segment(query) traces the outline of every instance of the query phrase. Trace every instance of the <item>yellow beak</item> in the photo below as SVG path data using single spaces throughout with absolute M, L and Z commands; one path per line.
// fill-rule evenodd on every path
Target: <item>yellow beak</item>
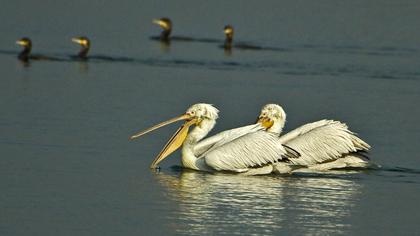
M 173 152 L 177 150 L 183 143 L 188 133 L 189 127 L 197 123 L 198 119 L 194 118 L 187 114 L 185 114 L 180 116 L 158 124 L 152 127 L 134 135 L 130 137 L 131 140 L 139 137 L 145 134 L 172 123 L 183 120 L 187 120 L 174 134 L 166 144 L 158 155 L 153 161 L 150 168 L 156 168 L 158 164 L 162 161 Z
M 152 22 L 155 24 L 159 25 L 160 26 L 165 29 L 169 28 L 168 27 L 167 23 L 166 23 L 163 21 L 158 19 L 154 19 Z
M 27 42 L 21 40 L 17 40 L 19 41 L 16 41 L 16 44 L 23 46 L 26 46 L 27 44 Z
M 72 40 L 71 38 L 72 42 L 79 43 L 77 44 L 82 44 L 82 40 L 81 40 L 77 38 L 72 38 Z
M 72 38 L 72 40 L 71 38 L 72 42 L 79 44 L 83 46 L 87 46 L 88 42 L 86 39 Z
M 267 117 L 264 117 L 260 116 L 257 121 L 257 123 L 261 123 L 260 124 L 267 129 L 271 128 L 273 126 L 274 122 L 275 121 L 273 121 Z
M 228 34 L 232 33 L 232 29 L 228 28 L 224 30 L 225 35 L 226 34 Z

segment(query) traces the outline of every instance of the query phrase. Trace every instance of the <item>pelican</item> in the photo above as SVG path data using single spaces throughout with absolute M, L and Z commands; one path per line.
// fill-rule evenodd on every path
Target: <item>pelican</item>
M 186 168 L 202 171 L 227 171 L 239 173 L 245 173 L 251 175 L 271 173 L 274 169 L 274 165 L 279 162 L 286 162 L 299 157 L 299 153 L 288 147 L 281 144 L 280 139 L 277 135 L 265 131 L 263 126 L 259 123 L 225 131 L 211 137 L 203 139 L 212 130 L 216 123 L 218 116 L 218 109 L 209 104 L 199 103 L 192 106 L 182 115 L 156 125 L 130 137 L 130 139 L 134 139 L 161 127 L 178 121 L 185 120 L 185 122 L 175 133 L 153 161 L 150 167 L 154 168 L 169 155 L 182 145 L 182 165 Z M 189 134 L 189 127 L 194 125 L 195 126 Z
M 324 119 L 316 122 L 306 124 L 284 135 L 280 136 L 280 142 L 285 145 L 299 152 L 301 156 L 298 158 L 290 159 L 289 165 L 302 166 L 315 170 L 323 171 L 332 169 L 349 168 L 361 168 L 374 166 L 364 154 L 372 147 L 365 142 L 348 129 L 347 125 L 338 121 Z M 278 135 L 280 135 L 285 125 L 286 115 L 282 107 L 276 104 L 267 104 L 262 109 L 257 122 L 266 128 L 268 132 Z

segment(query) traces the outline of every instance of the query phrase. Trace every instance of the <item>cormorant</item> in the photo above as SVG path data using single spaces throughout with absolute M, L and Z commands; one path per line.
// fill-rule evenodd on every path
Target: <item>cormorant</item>
M 46 56 L 42 55 L 31 55 L 32 43 L 32 42 L 28 37 L 24 37 L 17 41 L 16 40 L 16 44 L 20 45 L 24 48 L 23 49 L 18 55 L 18 59 L 24 62 L 29 62 L 29 60 L 51 60 L 58 61 L 61 59 Z
M 233 26 L 229 25 L 226 25 L 224 28 L 224 33 L 226 37 L 225 36 L 225 41 L 223 45 L 225 51 L 229 51 L 233 48 L 251 50 L 263 50 L 264 48 L 259 46 L 243 43 L 237 43 L 233 44 L 233 40 L 234 30 Z M 271 48 L 266 48 L 269 49 Z
M 172 23 L 170 19 L 165 17 L 163 18 L 153 20 L 153 23 L 157 24 L 164 30 L 161 32 L 160 39 L 162 41 L 169 41 L 169 37 L 171 33 L 172 29 Z
M 17 41 L 16 40 L 16 44 L 20 45 L 24 48 L 23 49 L 18 55 L 18 59 L 22 61 L 26 62 L 31 58 L 32 60 L 32 56 L 30 56 L 30 54 L 32 47 L 32 42 L 28 37 L 24 37 Z
M 224 32 L 226 37 L 225 40 L 224 44 L 224 48 L 228 50 L 232 48 L 233 37 L 234 31 L 233 27 L 230 25 L 226 25 L 224 28 Z
M 89 51 L 90 47 L 90 41 L 87 37 L 83 36 L 82 37 L 78 37 L 72 38 L 72 41 L 76 43 L 81 45 L 81 48 L 77 56 L 78 58 L 83 59 L 87 59 L 87 55 Z

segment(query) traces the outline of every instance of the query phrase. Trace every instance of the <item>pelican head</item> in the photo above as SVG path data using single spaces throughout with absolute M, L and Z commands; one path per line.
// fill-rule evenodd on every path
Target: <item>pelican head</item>
M 281 106 L 280 106 L 276 104 L 266 104 L 262 109 L 257 122 L 261 124 L 263 126 L 267 128 L 267 130 L 271 132 L 280 134 L 285 124 L 286 120 L 286 114 Z
M 204 120 L 215 121 L 218 117 L 218 109 L 210 104 L 200 103 L 192 105 L 184 114 L 166 121 L 162 122 L 143 131 L 131 136 L 130 139 L 132 140 L 157 129 L 175 122 L 185 120 L 184 124 L 180 127 L 170 139 L 159 154 L 153 161 L 150 167 L 152 168 L 156 168 L 158 164 L 162 161 L 173 152 L 179 148 L 184 142 L 187 137 L 189 129 L 191 125 L 201 126 Z

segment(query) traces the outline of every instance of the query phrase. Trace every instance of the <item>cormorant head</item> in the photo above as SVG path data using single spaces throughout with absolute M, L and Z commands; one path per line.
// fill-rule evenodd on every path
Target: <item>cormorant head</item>
M 79 37 L 76 37 L 72 38 L 72 41 L 76 43 L 81 45 L 82 48 L 81 49 L 79 53 L 78 52 L 78 57 L 84 59 L 88 58 L 87 57 L 88 52 L 90 48 L 90 41 L 87 37 L 83 36 Z
M 16 41 L 16 44 L 23 46 L 25 49 L 29 49 L 30 50 L 32 46 L 32 44 L 31 40 L 27 37 L 24 37 L 20 39 L 21 40 Z
M 156 19 L 153 20 L 153 23 L 158 24 L 162 29 L 166 31 L 170 31 L 172 28 L 172 23 L 170 19 L 165 17 L 164 18 Z
M 161 19 L 157 19 L 153 20 L 153 23 L 158 24 L 163 30 L 160 36 L 161 41 L 167 42 L 169 41 L 169 37 L 171 33 L 172 27 L 172 23 L 170 19 L 168 18 L 159 18 Z
M 229 25 L 226 25 L 224 28 L 224 32 L 226 36 L 226 39 L 232 40 L 233 38 L 234 31 L 233 26 Z
M 89 48 L 90 46 L 90 41 L 87 37 L 83 36 L 79 37 L 76 37 L 72 38 L 72 41 L 76 43 L 81 45 L 81 46 L 85 48 Z

